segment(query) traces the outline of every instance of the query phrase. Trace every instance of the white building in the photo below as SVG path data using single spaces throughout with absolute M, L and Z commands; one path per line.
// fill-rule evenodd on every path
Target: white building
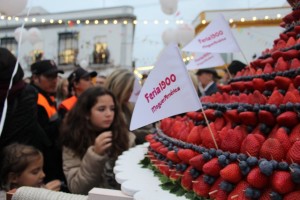
M 135 27 L 136 17 L 133 13 L 133 7 L 126 6 L 116 7 L 86 10 L 58 13 L 49 13 L 41 8 L 34 8 L 30 11 L 30 15 L 23 14 L 18 17 L 1 16 L 0 23 L 0 46 L 6 47 L 19 57 L 21 65 L 24 69 L 27 76 L 30 76 L 30 65 L 42 55 L 42 59 L 53 59 L 58 65 L 62 69 L 66 72 L 64 76 L 68 76 L 76 64 L 84 66 L 88 65 L 88 69 L 92 69 L 97 71 L 101 74 L 107 75 L 114 69 L 118 67 L 131 69 L 133 65 L 132 56 Z M 19 50 L 15 38 L 18 31 L 24 22 L 26 31 L 21 31 L 23 36 L 23 41 Z

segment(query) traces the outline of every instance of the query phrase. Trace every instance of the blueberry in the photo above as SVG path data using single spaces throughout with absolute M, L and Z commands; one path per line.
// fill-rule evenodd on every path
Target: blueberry
M 212 148 L 210 148 L 208 152 L 212 157 L 214 157 L 216 153 L 216 149 Z
M 253 166 L 257 165 L 258 161 L 259 160 L 255 157 L 251 156 L 252 157 L 248 157 L 247 160 L 246 159 L 248 165 L 252 167 Z
M 281 195 L 276 192 L 275 193 L 274 191 L 270 193 L 271 200 L 282 200 L 283 199 Z
M 273 169 L 277 169 L 278 167 L 278 162 L 276 160 L 272 160 L 270 161 L 273 167 Z
M 246 154 L 241 153 L 239 154 L 238 155 L 238 159 L 241 161 L 245 161 L 247 158 Z
M 286 110 L 291 111 L 294 109 L 294 104 L 290 102 L 287 102 L 286 105 Z
M 248 166 L 247 162 L 245 161 L 240 161 L 239 164 L 240 169 L 242 170 L 247 168 Z
M 216 151 L 216 156 L 219 156 L 223 154 L 223 151 L 219 149 L 217 150 Z
M 294 183 L 299 184 L 300 182 L 300 169 L 298 168 L 294 168 L 291 172 L 292 179 Z
M 262 161 L 261 163 L 260 161 L 259 167 L 260 171 L 267 176 L 271 176 L 273 172 L 273 166 L 271 162 L 267 161 Z
M 228 193 L 232 191 L 234 189 L 234 185 L 233 184 L 226 181 L 222 181 L 220 184 L 220 188 L 224 191 L 228 192 Z
M 204 152 L 202 155 L 205 161 L 206 160 L 207 161 L 211 159 L 212 157 L 208 152 Z
M 276 105 L 275 104 L 271 104 L 269 108 L 270 108 L 270 112 L 272 112 L 273 114 L 277 114 L 276 113 L 278 109 Z
M 249 198 L 253 198 L 254 194 L 254 190 L 252 188 L 248 187 L 249 188 L 246 188 L 245 192 L 245 196 Z
M 289 166 L 287 162 L 281 161 L 283 162 L 279 162 L 278 165 L 278 169 L 281 170 L 285 170 L 285 171 L 289 169 Z
M 221 155 L 219 156 L 218 157 L 218 161 L 220 165 L 225 166 L 226 166 L 227 160 L 226 156 L 225 155 Z
M 231 153 L 229 156 L 230 161 L 236 161 L 237 159 L 237 153 Z

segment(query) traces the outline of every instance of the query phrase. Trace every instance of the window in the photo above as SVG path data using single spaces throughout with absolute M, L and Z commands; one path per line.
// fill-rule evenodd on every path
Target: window
M 75 64 L 78 52 L 78 32 L 65 32 L 63 33 L 59 33 L 59 40 L 58 59 L 58 64 L 61 65 Z
M 109 58 L 110 54 L 106 43 L 99 43 L 101 42 L 94 44 L 93 59 L 93 63 L 96 64 L 108 64 L 109 62 Z
M 17 50 L 17 42 L 14 37 L 3 37 L 2 39 L 1 37 L 1 42 L 0 46 L 4 48 L 6 48 L 16 56 Z

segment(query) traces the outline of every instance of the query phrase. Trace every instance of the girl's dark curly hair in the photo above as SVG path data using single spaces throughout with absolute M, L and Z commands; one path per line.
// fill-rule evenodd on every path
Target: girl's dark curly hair
M 129 148 L 129 141 L 128 130 L 125 125 L 120 109 L 115 97 L 112 92 L 108 90 L 101 87 L 92 87 L 83 92 L 74 106 L 65 117 L 61 127 L 61 137 L 62 145 L 66 146 L 74 151 L 77 156 L 83 157 L 89 146 L 93 145 L 96 137 L 102 132 L 107 130 L 101 130 L 99 133 L 99 130 L 91 124 L 90 120 L 87 119 L 90 115 L 92 107 L 97 103 L 97 99 L 103 95 L 107 95 L 111 96 L 115 105 L 115 112 L 114 119 L 110 128 L 108 129 L 112 131 L 113 136 L 112 141 L 112 145 L 110 151 L 110 156 L 116 157 Z

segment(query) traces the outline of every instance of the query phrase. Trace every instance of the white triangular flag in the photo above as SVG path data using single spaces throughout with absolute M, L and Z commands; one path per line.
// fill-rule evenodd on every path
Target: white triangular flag
M 198 69 L 202 69 L 215 67 L 225 65 L 225 63 L 220 54 L 216 53 L 197 53 L 195 57 L 190 61 L 186 67 L 189 70 Z
M 137 100 L 141 90 L 142 86 L 140 84 L 138 79 L 136 78 L 134 82 L 133 90 L 131 95 L 129 99 L 129 102 L 135 103 Z
M 130 130 L 133 130 L 152 123 L 162 119 L 168 117 L 182 113 L 198 110 L 202 106 L 190 77 L 184 64 L 179 50 L 176 44 L 172 43 L 165 48 L 161 54 L 153 70 L 152 70 L 143 86 L 134 108 L 133 114 L 131 119 Z
M 182 49 L 183 51 L 194 52 L 202 52 L 221 53 L 236 52 L 240 52 L 241 50 L 234 37 L 231 31 L 228 21 L 227 22 L 221 13 L 217 18 L 216 18 L 200 33 L 188 44 Z

